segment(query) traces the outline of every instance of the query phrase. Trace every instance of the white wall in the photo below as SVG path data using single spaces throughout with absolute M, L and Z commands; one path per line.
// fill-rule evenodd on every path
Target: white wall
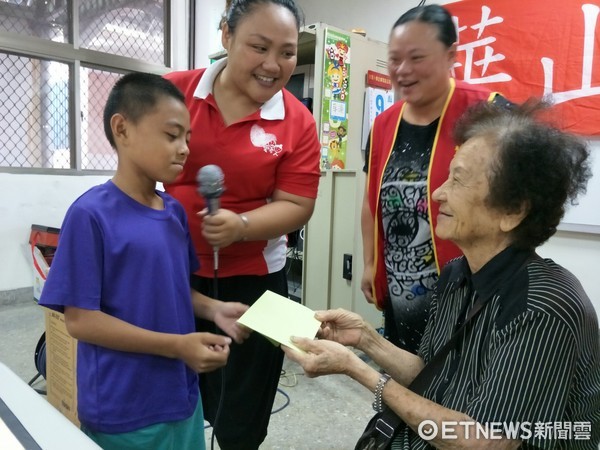
M 209 63 L 208 55 L 215 53 L 222 50 L 220 38 L 220 34 L 217 29 L 225 7 L 225 0 L 204 0 L 197 2 L 197 8 L 195 21 L 196 25 L 195 34 L 196 32 L 195 64 L 197 68 L 206 67 Z
M 553 259 L 557 263 L 571 271 L 580 281 L 595 307 L 597 314 L 600 319 L 600 284 L 597 280 L 598 276 L 598 263 L 600 259 L 600 234 L 571 232 L 560 230 L 549 241 L 539 248 L 538 252 L 541 256 Z M 600 139 L 595 139 L 590 142 L 591 155 L 596 161 L 600 160 Z M 596 172 L 589 184 L 598 185 L 600 176 L 598 172 L 599 164 L 595 164 Z M 581 214 L 571 214 L 567 211 L 566 217 L 585 216 Z M 586 202 L 580 206 L 589 207 L 590 203 Z
M 32 286 L 33 275 L 27 245 L 32 224 L 37 224 L 60 228 L 65 213 L 68 207 L 76 198 L 90 187 L 105 181 L 110 176 L 77 176 L 35 175 L 31 174 L 27 175 L 0 173 L 0 191 L 3 197 L 0 206 L 0 291 L 4 291 Z
M 600 235 L 596 234 L 588 234 L 560 231 L 537 251 L 541 256 L 552 259 L 559 264 L 571 271 L 580 281 L 595 307 L 597 313 L 600 318 L 600 284 L 598 281 L 598 264 L 600 261 Z
M 333 0 L 295 0 L 305 15 L 305 25 L 321 22 L 349 31 L 354 28 L 363 28 L 371 39 L 387 42 L 392 25 L 406 10 L 418 5 L 419 0 L 374 0 L 367 4 L 361 1 Z M 196 67 L 204 67 L 208 62 L 207 56 L 222 49 L 220 42 L 220 35 L 217 31 L 217 27 L 225 6 L 225 0 L 204 0 L 197 3 L 196 26 Z
M 351 1 L 345 0 L 295 0 L 304 12 L 306 24 L 321 22 L 349 31 L 355 28 L 363 28 L 367 33 L 367 37 L 384 42 L 388 41 L 389 33 L 394 22 L 407 10 L 418 5 L 419 0 L 373 0 L 366 2 L 355 0 Z
M 172 35 L 170 43 L 171 45 L 171 56 L 173 69 L 178 70 L 183 70 L 188 68 L 188 55 L 187 50 L 189 46 L 189 35 L 188 31 L 189 15 L 189 8 L 190 0 L 180 0 L 171 4 Z

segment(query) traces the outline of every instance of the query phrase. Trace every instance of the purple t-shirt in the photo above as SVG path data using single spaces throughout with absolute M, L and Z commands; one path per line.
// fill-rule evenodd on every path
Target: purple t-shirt
M 168 195 L 157 191 L 164 201 L 164 210 L 154 210 L 135 201 L 109 181 L 87 191 L 74 202 L 67 212 L 60 233 L 58 246 L 39 304 L 61 312 L 68 306 L 101 311 L 142 328 L 160 332 L 182 334 L 195 331 L 189 279 L 198 264 L 192 244 L 184 210 L 178 202 Z M 116 433 L 132 431 L 152 424 L 186 419 L 194 413 L 199 396 L 197 375 L 180 360 L 151 355 L 117 351 L 79 341 L 77 359 L 78 412 L 80 422 L 95 432 Z

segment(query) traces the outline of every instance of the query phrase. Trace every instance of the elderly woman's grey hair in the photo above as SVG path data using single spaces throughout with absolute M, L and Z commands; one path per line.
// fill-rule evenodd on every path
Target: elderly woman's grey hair
M 541 120 L 539 112 L 550 107 L 548 103 L 532 99 L 523 104 L 507 106 L 483 102 L 468 110 L 458 122 L 454 132 L 456 142 L 460 145 L 472 138 L 482 137 L 497 151 L 488 173 L 489 192 L 486 202 L 489 207 L 508 213 L 517 213 L 524 209 L 527 215 L 512 234 L 512 246 L 524 249 L 534 249 L 550 238 L 555 232 L 568 204 L 574 204 L 579 194 L 585 193 L 588 180 L 591 176 L 589 150 L 585 141 L 574 135 L 562 131 L 555 126 Z

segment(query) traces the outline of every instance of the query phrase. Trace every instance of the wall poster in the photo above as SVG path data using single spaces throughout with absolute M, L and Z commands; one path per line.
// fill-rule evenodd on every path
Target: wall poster
M 350 36 L 330 29 L 325 29 L 325 46 L 323 70 L 322 90 L 323 94 L 320 129 L 321 155 L 321 170 L 331 169 L 336 170 L 345 170 L 346 162 L 349 94 L 350 80 Z
M 361 151 L 365 151 L 368 139 L 372 125 L 376 116 L 383 112 L 393 104 L 395 100 L 389 75 L 368 70 L 367 75 L 365 93 L 365 99 L 363 111 L 363 124 L 361 144 Z

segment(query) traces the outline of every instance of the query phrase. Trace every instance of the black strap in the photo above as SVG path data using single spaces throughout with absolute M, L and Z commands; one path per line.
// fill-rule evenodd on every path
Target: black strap
M 464 333 L 466 327 L 472 320 L 483 308 L 488 303 L 487 299 L 477 298 L 476 302 L 470 310 L 465 321 L 455 333 L 451 337 L 449 341 L 440 349 L 423 369 L 418 374 L 408 387 L 412 392 L 421 395 L 429 385 L 434 376 L 439 373 L 447 356 L 459 339 Z M 381 416 L 377 421 L 375 427 L 378 431 L 388 438 L 391 438 L 402 421 L 389 407 L 385 406 Z
M 434 376 L 441 371 L 444 362 L 447 356 L 455 346 L 459 339 L 464 333 L 467 326 L 471 321 L 483 308 L 487 304 L 489 299 L 483 299 L 478 297 L 469 312 L 464 322 L 457 331 L 453 334 L 449 340 L 433 357 L 429 362 L 419 373 L 408 387 L 412 391 L 418 394 L 422 394 L 429 385 Z

